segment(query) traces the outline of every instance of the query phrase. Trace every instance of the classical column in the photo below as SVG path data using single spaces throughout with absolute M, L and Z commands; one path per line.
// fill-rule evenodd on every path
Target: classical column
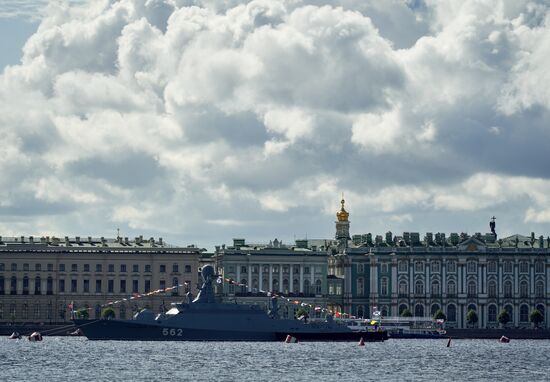
M 304 283 L 303 274 L 304 268 L 303 264 L 300 264 L 300 276 L 299 281 L 300 287 L 299 292 L 302 293 L 304 292 Z
M 281 293 L 284 292 L 283 287 L 283 265 L 281 264 L 279 264 L 279 291 L 277 292 Z
M 310 294 L 313 291 L 315 294 L 315 265 L 310 265 L 310 269 L 311 281 L 310 285 L 312 286 L 309 288 L 313 290 L 310 290 Z
M 259 274 L 258 285 L 259 290 L 263 290 L 263 265 L 261 264 L 258 265 L 259 270 Z
M 289 267 L 289 293 L 293 293 L 293 264 L 290 264 Z
M 273 289 L 273 265 L 271 264 L 269 264 L 269 291 L 271 292 Z
M 241 267 L 240 269 L 240 264 L 236 264 L 236 280 L 234 280 L 238 283 L 240 283 L 241 280 L 240 275 Z
M 252 264 L 249 263 L 248 266 L 248 281 L 247 279 L 248 292 L 252 292 Z

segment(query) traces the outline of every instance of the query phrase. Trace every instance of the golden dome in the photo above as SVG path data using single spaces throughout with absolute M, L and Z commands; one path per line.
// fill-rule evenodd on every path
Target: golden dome
M 336 214 L 337 219 L 339 222 L 343 222 L 348 220 L 349 214 L 345 209 L 344 207 L 345 201 L 343 198 L 341 201 L 341 209 Z

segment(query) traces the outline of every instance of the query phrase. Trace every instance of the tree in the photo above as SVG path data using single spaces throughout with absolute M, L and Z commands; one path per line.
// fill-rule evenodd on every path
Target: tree
M 104 319 L 114 319 L 115 317 L 115 312 L 113 308 L 111 307 L 107 307 L 103 309 L 101 313 L 101 317 Z
M 478 316 L 475 310 L 471 309 L 467 312 L 466 319 L 467 323 L 471 325 L 475 325 L 478 321 Z
M 534 327 L 538 327 L 538 325 L 544 321 L 544 317 L 541 312 L 537 309 L 534 309 L 530 314 L 530 322 L 531 322 L 536 326 Z
M 82 319 L 88 319 L 89 317 L 89 313 L 87 308 L 79 308 L 75 313 L 77 318 Z
M 411 317 L 413 316 L 410 310 L 408 309 L 404 309 L 401 314 L 401 317 Z
M 499 314 L 498 319 L 499 323 L 504 326 L 511 320 L 510 316 L 507 310 L 505 309 L 503 309 Z
M 308 310 L 302 307 L 296 311 L 295 316 L 297 318 L 303 317 L 307 318 L 309 317 L 309 313 Z
M 440 309 L 436 311 L 433 317 L 433 319 L 437 320 L 439 319 L 446 320 L 446 316 L 443 311 L 444 310 Z

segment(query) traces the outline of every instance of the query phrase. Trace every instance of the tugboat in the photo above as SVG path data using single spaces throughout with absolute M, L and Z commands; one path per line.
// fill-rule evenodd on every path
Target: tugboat
M 198 295 L 192 302 L 190 297 L 186 303 L 173 303 L 171 309 L 165 313 L 155 316 L 151 310 L 145 309 L 135 315 L 133 320 L 102 319 L 98 320 L 85 320 L 75 319 L 74 323 L 89 340 L 169 340 L 192 341 L 284 341 L 289 335 L 299 341 L 357 341 L 361 338 L 368 342 L 387 340 L 388 336 L 386 331 L 355 332 L 343 324 L 334 321 L 330 314 L 323 322 L 305 322 L 301 320 L 279 319 L 277 299 L 272 297 L 272 306 L 268 313 L 255 305 L 215 303 L 212 284 L 217 277 L 212 266 L 206 265 L 201 269 L 203 284 Z

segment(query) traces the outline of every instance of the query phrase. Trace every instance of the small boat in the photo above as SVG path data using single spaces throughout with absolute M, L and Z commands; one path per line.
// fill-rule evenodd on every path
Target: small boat
M 511 340 L 507 337 L 503 335 L 503 336 L 500 337 L 499 342 L 502 343 L 509 343 L 510 341 Z
M 435 320 L 430 317 L 377 317 L 372 319 L 340 319 L 337 321 L 344 322 L 351 329 L 358 332 L 364 332 L 382 330 L 387 331 L 389 338 L 410 339 L 432 339 L 445 338 L 446 332 L 443 328 L 443 320 Z
M 77 329 L 73 331 L 68 333 L 69 336 L 82 336 L 83 334 L 82 330 L 79 328 L 77 328 Z
M 9 339 L 20 339 L 23 337 L 16 331 L 12 333 L 9 337 Z
M 44 340 L 43 339 L 41 333 L 37 332 L 33 332 L 30 336 L 29 334 L 28 340 L 32 342 L 36 342 Z

